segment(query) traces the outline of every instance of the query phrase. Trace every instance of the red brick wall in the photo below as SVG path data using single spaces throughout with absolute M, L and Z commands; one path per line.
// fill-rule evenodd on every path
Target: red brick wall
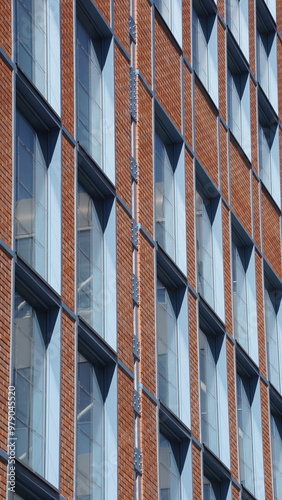
M 129 64 L 122 51 L 115 45 L 115 66 L 116 70 L 115 81 L 116 125 L 116 187 L 119 194 L 127 204 L 131 208 L 131 169 L 130 165 L 131 155 L 131 130 L 130 105 Z
M 12 59 L 12 2 L 8 0 L 1 1 L 1 8 L 0 31 L 0 46 L 6 53 Z
M 159 16 L 156 16 L 155 21 L 155 66 L 156 88 L 156 96 L 159 100 L 179 130 L 181 130 L 181 89 L 180 54 L 177 46 L 169 34 L 167 29 L 164 25 Z
M 250 81 L 250 98 L 251 120 L 251 138 L 252 146 L 251 150 L 252 154 L 252 165 L 255 171 L 258 173 L 259 166 L 258 165 L 258 129 L 257 122 L 258 118 L 257 101 L 257 88 L 255 84 L 251 78 Z
M 230 143 L 230 160 L 231 182 L 232 209 L 251 236 L 252 234 L 252 224 L 251 201 L 250 169 L 246 159 L 240 151 L 231 140 Z
M 273 500 L 272 469 L 271 449 L 270 445 L 271 441 L 269 421 L 270 410 L 269 405 L 269 399 L 268 388 L 262 380 L 260 380 L 261 407 L 262 415 L 262 438 L 263 442 L 264 472 L 264 480 L 265 484 L 266 500 Z
M 97 6 L 109 25 L 111 25 L 111 0 L 93 0 L 96 5 Z M 121 0 L 117 0 L 119 1 Z
M 190 386 L 191 408 L 191 418 L 192 422 L 191 429 L 194 436 L 200 441 L 201 437 L 200 430 L 200 407 L 199 400 L 200 402 L 199 379 L 199 357 L 198 334 L 198 313 L 197 302 L 194 296 L 189 291 L 188 295 L 189 313 L 189 337 L 190 345 L 189 349 L 190 357 Z
M 0 298 L 1 309 L 0 326 L 0 375 L 1 381 L 0 404 L 0 448 L 7 452 L 8 437 L 7 433 L 8 429 L 8 388 L 11 383 L 10 378 L 10 362 L 11 356 L 10 352 L 11 346 L 10 338 L 11 332 L 11 323 L 12 301 L 11 295 L 12 293 L 12 262 L 10 257 L 0 248 L 0 269 L 1 275 Z M 1 490 L 2 483 L 0 483 L 0 492 Z M 5 475 L 3 477 L 4 480 Z
M 130 47 L 129 26 L 130 4 L 130 0 L 116 0 L 114 3 L 114 20 L 115 32 L 120 41 L 123 45 L 127 52 L 130 52 Z
M 225 322 L 227 331 L 233 336 L 233 306 L 232 283 L 232 278 L 231 271 L 232 267 L 231 256 L 231 241 L 230 218 L 230 212 L 224 202 L 222 206 L 223 238 L 223 249 L 224 281 L 225 309 Z
M 12 120 L 12 72 L 0 57 L 0 72 L 1 76 L 0 83 L 1 107 L 0 106 L 1 129 L 0 139 L 1 157 L 1 162 L 0 177 L 1 187 L 0 206 L 1 210 L 0 225 L 0 238 L 8 245 L 12 247 L 13 235 L 11 230 L 12 224 L 12 215 L 13 211 L 12 207 L 13 187 L 12 183 L 13 181 L 12 175 L 13 169 L 13 152 L 11 139 L 13 135 Z
M 254 234 L 254 238 L 255 242 L 259 249 L 263 248 L 262 247 L 261 234 L 261 216 L 260 205 L 261 193 L 260 184 L 259 182 L 253 174 L 252 178 L 253 200 L 253 212 Z
M 261 373 L 267 378 L 267 370 L 266 366 L 267 362 L 266 355 L 266 344 L 264 322 L 264 286 L 263 265 L 263 261 L 260 255 L 256 252 L 255 256 L 256 272 L 256 286 L 257 308 L 258 334 L 259 354 L 259 365 Z
M 149 85 L 152 86 L 152 33 L 151 29 L 152 23 L 152 8 L 148 0 L 143 0 L 142 2 L 138 2 L 137 16 L 136 20 L 137 28 L 137 43 L 136 60 L 136 64 L 138 69 L 145 78 Z
M 62 317 L 62 337 L 61 368 L 62 375 L 61 380 L 61 444 L 60 493 L 67 499 L 74 498 L 74 493 L 75 453 L 75 407 L 76 375 L 75 354 L 76 346 L 75 339 L 76 337 L 75 324 L 63 310 Z
M 141 431 L 141 447 L 143 462 L 142 489 L 141 496 L 142 500 L 150 500 L 158 498 L 158 458 L 157 441 L 158 437 L 157 430 L 158 427 L 157 422 L 157 410 L 155 404 L 142 392 L 142 408 Z
M 183 51 L 185 55 L 191 66 L 192 66 L 193 61 L 192 60 L 192 31 L 191 27 L 192 13 L 192 2 L 184 1 L 182 3 L 182 10 L 183 8 L 182 17 L 182 22 L 183 44 Z
M 202 469 L 202 456 L 201 451 L 198 447 L 193 441 L 192 443 L 192 460 L 193 482 L 193 498 L 196 499 L 201 499 L 203 494 L 202 489 L 201 473 Z
M 278 82 L 281 82 L 282 74 L 282 43 L 279 39 L 279 37 L 277 37 L 277 70 Z M 280 31 L 281 33 L 282 19 L 282 7 L 280 2 L 276 2 L 277 14 L 277 19 L 279 19 L 279 23 Z M 282 112 L 282 92 L 281 83 L 278 87 L 278 98 L 279 112 L 279 116 L 281 116 Z
M 5 462 L 1 457 L 0 459 L 0 494 L 2 499 L 6 498 L 7 482 L 7 466 Z
M 13 103 L 12 90 L 12 72 L 0 57 L 0 87 L 1 103 L 0 110 L 1 126 L 0 141 L 1 157 L 0 180 L 1 191 L 0 200 L 1 217 L 0 218 L 0 237 L 9 247 L 13 247 L 13 233 L 12 229 L 13 206 L 13 158 L 12 139 L 13 135 L 12 116 L 12 107 Z M 0 248 L 0 272 L 1 276 L 0 295 L 0 377 L 1 381 L 0 402 L 0 449 L 8 452 L 7 446 L 8 442 L 8 388 L 11 383 L 10 378 L 11 344 L 10 337 L 12 329 L 11 319 L 12 307 L 12 259 Z M 11 7 L 7 1 L 2 8 L 0 26 L 1 39 L 0 42 L 2 47 L 11 58 Z M 0 498 L 6 498 L 7 468 L 6 464 L 1 458 L 0 463 Z
M 240 490 L 238 489 L 236 485 L 232 484 L 232 500 L 239 500 L 241 497 Z
M 192 109 L 192 74 L 190 70 L 184 62 L 183 66 L 184 78 L 184 99 L 185 121 L 185 139 L 189 144 L 192 149 L 193 147 L 193 133 L 192 126 L 193 122 L 192 117 L 193 110 Z
M 200 84 L 196 81 L 195 88 L 195 111 L 196 143 L 196 155 L 209 174 L 216 186 L 219 187 L 218 160 L 218 149 L 217 114 L 215 108 L 206 96 Z
M 225 17 L 226 12 L 226 8 L 225 10 L 226 4 L 224 0 L 218 0 L 217 5 L 219 12 L 224 20 L 226 21 L 226 15 Z
M 63 134 L 62 145 L 62 297 L 65 303 L 73 310 L 75 309 L 75 299 L 76 295 L 75 278 L 75 263 L 76 251 L 74 243 L 76 239 L 75 234 L 76 208 L 76 176 L 75 151 L 73 146 Z
M 235 385 L 236 381 L 235 362 L 235 350 L 233 345 L 231 341 L 227 338 L 226 346 L 227 352 L 227 362 L 228 384 L 228 392 L 229 423 L 230 441 L 230 448 L 231 468 L 231 472 L 235 479 L 239 480 L 238 450 L 237 445 L 238 440 L 237 415 L 236 411 L 237 405 L 236 390 Z M 233 498 L 237 498 L 236 496 Z
M 186 151 L 185 161 L 186 165 L 186 227 L 187 241 L 188 263 L 188 280 L 191 285 L 195 290 L 197 287 L 197 280 L 196 257 L 196 237 L 195 233 L 196 229 L 195 218 L 195 174 L 194 163 L 193 158 L 190 153 Z
M 254 29 L 250 29 L 249 32 L 249 57 L 250 69 L 255 76 L 256 72 L 256 30 Z M 253 0 L 249 0 L 249 26 L 251 27 L 255 27 L 256 25 L 256 2 Z
M 68 0 L 61 0 L 61 42 L 62 64 L 62 122 L 70 133 L 74 136 L 74 113 L 75 91 L 74 83 L 75 79 L 74 70 L 74 56 L 75 58 L 74 50 L 75 42 L 73 29 L 75 23 L 74 16 L 73 3 Z
M 229 169 L 228 146 L 228 133 L 224 126 L 220 122 L 219 127 L 219 138 L 220 142 L 219 145 L 220 167 L 220 174 L 221 178 L 220 180 L 221 184 L 222 194 L 226 201 L 230 204 L 230 188 Z
M 263 245 L 264 255 L 278 275 L 282 276 L 281 275 L 281 224 L 280 215 L 278 210 L 269 196 L 263 188 L 262 193 L 262 221 L 263 241 Z
M 220 21 L 218 23 L 218 63 L 219 79 L 218 83 L 219 89 L 219 107 L 220 113 L 224 121 L 227 123 L 227 103 L 226 99 L 227 91 L 227 73 L 226 68 L 227 68 L 226 45 L 226 30 L 222 25 Z M 224 10 L 224 5 L 221 5 L 221 10 Z M 226 3 L 221 0 L 221 4 Z

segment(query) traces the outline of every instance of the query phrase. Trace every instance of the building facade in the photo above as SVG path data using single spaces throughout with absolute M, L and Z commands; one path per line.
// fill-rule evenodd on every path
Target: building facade
M 282 2 L 273 0 L 0 0 L 1 185 L 0 250 L 1 282 L 0 389 L 0 497 L 4 499 L 113 500 L 282 500 L 282 286 L 281 203 L 282 21 Z

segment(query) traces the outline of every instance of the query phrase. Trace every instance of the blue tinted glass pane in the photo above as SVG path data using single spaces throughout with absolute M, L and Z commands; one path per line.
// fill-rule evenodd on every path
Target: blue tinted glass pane
M 30 384 L 18 371 L 16 375 L 17 398 L 17 416 L 21 421 L 27 425 L 29 421 L 30 401 Z

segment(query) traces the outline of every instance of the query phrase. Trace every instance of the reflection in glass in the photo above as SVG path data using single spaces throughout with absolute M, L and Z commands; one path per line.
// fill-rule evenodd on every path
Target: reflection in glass
M 46 391 L 45 387 L 46 381 L 45 343 L 46 329 L 46 314 L 41 311 L 37 311 L 30 306 L 22 297 L 16 294 L 15 305 L 15 336 L 14 359 L 15 383 L 17 399 L 16 410 L 16 434 L 17 438 L 16 451 L 17 457 L 41 475 L 44 475 L 45 431 L 45 419 L 44 421 Z
M 159 433 L 159 471 L 160 493 L 160 500 L 180 500 L 180 491 L 179 454 L 179 444 L 176 442 L 170 442 L 166 437 Z
M 104 449 L 103 436 L 104 432 L 103 423 L 103 368 L 97 363 L 91 365 L 80 353 L 78 356 L 78 381 L 77 404 L 77 499 L 82 500 L 89 499 L 102 500 L 104 491 L 103 485 L 104 481 L 103 463 L 104 457 Z
M 175 309 L 175 292 L 164 287 L 162 283 L 158 280 L 157 297 L 157 341 L 158 363 L 158 397 L 172 410 L 177 414 L 178 412 L 178 362 L 177 331 Z
M 77 69 L 78 113 L 78 129 L 77 133 L 79 142 L 91 155 L 98 165 L 102 168 L 102 82 L 101 59 L 101 40 L 98 38 L 91 38 L 79 21 L 77 24 Z
M 78 265 L 77 269 L 78 285 L 78 314 L 86 321 L 101 335 L 103 334 L 103 255 L 103 208 L 101 200 L 91 198 L 83 188 L 79 185 L 78 192 L 78 232 L 77 236 L 78 252 Z
M 17 116 L 17 150 L 16 173 L 16 248 L 19 254 L 40 274 L 46 278 L 47 240 L 47 176 L 46 153 L 46 144 L 44 138 L 38 133 L 33 128 L 18 111 Z

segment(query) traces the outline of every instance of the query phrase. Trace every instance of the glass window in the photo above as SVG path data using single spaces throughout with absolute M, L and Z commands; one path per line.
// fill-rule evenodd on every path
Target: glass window
M 246 261 L 246 251 L 244 246 L 240 247 L 236 246 L 233 241 L 232 247 L 233 293 L 234 324 L 235 332 L 235 336 L 246 350 L 248 352 L 248 325 L 247 310 L 248 306 L 247 301 L 246 268 L 247 266 Z
M 251 145 L 250 122 L 250 92 L 249 75 L 247 69 L 238 67 L 231 56 L 229 56 L 228 63 L 228 116 L 229 126 L 234 136 L 241 146 L 248 157 L 251 157 Z
M 166 288 L 158 279 L 157 288 L 157 343 L 158 365 L 158 397 L 171 409 L 178 414 L 179 387 L 178 378 L 178 348 L 176 310 L 176 289 Z
M 220 482 L 215 480 L 211 480 L 204 476 L 203 481 L 203 500 L 219 500 L 223 497 L 221 497 L 221 493 Z
M 47 55 L 46 51 L 47 47 L 47 14 L 46 10 L 47 0 L 17 0 L 17 42 L 18 62 L 21 68 L 37 87 L 45 97 L 47 90 Z
M 46 355 L 47 316 L 44 311 L 35 309 L 25 300 L 20 295 L 16 294 L 15 303 L 15 330 L 14 353 L 14 378 L 17 397 L 16 414 L 16 427 L 17 443 L 16 450 L 17 458 L 29 466 L 40 475 L 44 475 L 45 469 L 45 451 L 46 439 L 45 430 L 46 426 L 45 417 L 46 413 L 45 409 L 46 397 Z
M 78 287 L 78 313 L 86 321 L 102 336 L 104 328 L 103 321 L 104 273 L 103 256 L 103 204 L 101 199 L 92 199 L 82 186 L 78 185 L 78 217 L 77 221 L 78 227 L 77 239 L 78 251 L 77 255 L 78 261 L 77 271 Z
M 180 464 L 180 451 L 178 442 L 168 440 L 163 434 L 159 434 L 159 473 L 160 495 L 160 500 L 171 500 L 169 499 L 177 500 L 181 500 L 180 491 L 180 474 L 179 470 Z
M 275 25 L 271 16 L 268 10 L 265 6 L 264 2 L 258 0 L 257 7 L 257 14 L 256 18 L 257 30 L 257 49 L 256 53 L 257 57 L 257 79 L 260 85 L 275 111 L 278 112 L 278 96 L 277 63 L 277 43 Z
M 223 274 L 223 258 L 221 201 L 219 196 L 211 197 L 207 196 L 208 190 L 205 190 L 203 182 L 197 182 L 196 201 L 196 228 L 197 262 L 197 281 L 198 291 L 208 304 L 214 309 L 218 316 L 224 320 L 225 313 L 223 295 L 224 297 Z M 208 181 L 202 181 L 213 190 L 212 184 Z
M 235 337 L 244 349 L 257 361 L 257 326 L 256 303 L 255 255 L 253 247 L 244 245 L 242 241 L 234 235 L 232 245 L 232 262 L 233 284 L 233 304 L 234 326 L 234 331 Z
M 182 44 L 182 0 L 155 0 L 155 3 L 158 9 L 169 28 L 180 45 Z
M 82 500 L 93 498 L 102 500 L 104 497 L 104 435 L 104 371 L 102 366 L 98 362 L 90 363 L 79 352 L 78 357 L 78 378 L 77 401 L 77 472 L 76 480 L 77 482 L 77 499 Z
M 216 361 L 217 357 L 216 350 L 216 337 L 211 335 L 206 335 L 201 329 L 199 333 L 200 351 L 200 383 L 201 405 L 201 420 L 202 442 L 208 446 L 215 454 L 219 455 L 219 442 L 218 413 L 217 388 L 217 380 Z
M 156 234 L 156 240 L 169 255 L 175 259 L 175 211 L 174 188 L 174 145 L 170 142 L 164 142 L 157 133 L 155 136 L 155 190 Z
M 250 492 L 254 493 L 254 471 L 253 448 L 252 423 L 251 403 L 252 399 L 250 384 L 250 377 L 243 377 L 237 373 L 237 405 L 238 427 L 239 456 L 240 476 L 241 484 L 245 486 Z
M 80 143 L 90 154 L 99 166 L 102 167 L 102 151 L 103 135 L 102 116 L 103 112 L 102 99 L 102 72 L 101 68 L 102 62 L 102 40 L 96 35 L 91 37 L 79 21 L 77 23 L 77 118 L 77 136 Z
M 199 77 L 217 106 L 218 103 L 218 71 L 217 28 L 217 19 L 215 15 L 209 12 L 201 2 L 197 1 L 193 5 L 193 65 Z
M 214 287 L 213 264 L 212 224 L 212 200 L 201 193 L 196 192 L 196 220 L 197 242 L 197 255 L 198 289 L 205 299 L 212 305 L 214 304 Z
M 281 337 L 282 321 L 281 290 L 275 289 L 269 281 L 265 277 L 265 323 L 266 331 L 267 349 L 268 375 L 269 379 L 278 391 L 281 392 L 281 373 L 280 368 L 281 346 L 280 337 Z
M 279 170 L 279 129 L 277 123 L 268 121 L 261 111 L 259 114 L 259 153 L 260 175 L 265 185 L 271 194 L 272 190 L 272 186 L 273 182 L 272 177 L 274 170 Z
M 27 120 L 17 111 L 17 133 L 16 184 L 16 248 L 19 254 L 40 274 L 46 278 L 47 268 L 47 161 L 46 136 L 35 130 Z
M 282 418 L 280 414 L 276 412 L 271 412 L 271 434 L 272 456 L 273 482 L 274 488 L 274 500 L 280 500 L 282 497 Z
M 239 46 L 247 59 L 249 59 L 249 16 L 248 12 L 249 4 L 248 0 L 227 0 L 227 22 L 232 33 Z
M 260 106 L 259 109 L 258 135 L 259 143 L 259 162 L 260 176 L 263 183 L 278 205 L 280 206 L 280 166 L 279 143 L 279 128 L 277 120 L 269 105 L 265 104 L 265 106 Z

